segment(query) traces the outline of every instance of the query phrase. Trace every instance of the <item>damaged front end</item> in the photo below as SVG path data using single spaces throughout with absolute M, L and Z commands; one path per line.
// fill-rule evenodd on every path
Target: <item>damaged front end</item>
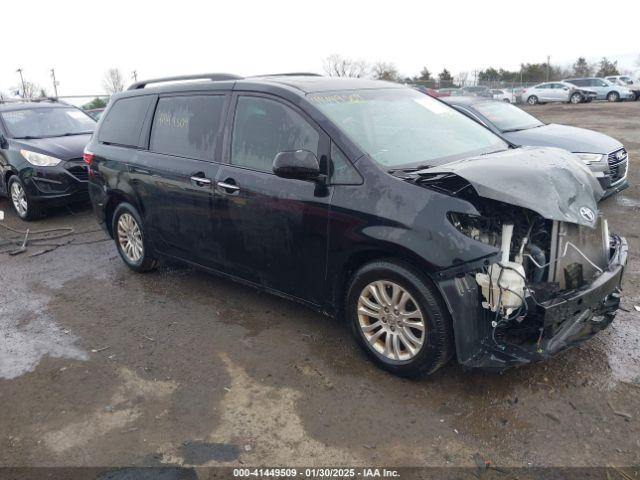
M 607 221 L 597 213 L 596 202 L 603 193 L 595 179 L 579 167 L 558 160 L 558 152 L 538 149 L 529 151 L 520 150 L 514 155 L 509 152 L 485 158 L 477 158 L 411 173 L 407 181 L 464 199 L 474 205 L 479 215 L 449 211 L 448 220 L 458 232 L 472 240 L 495 247 L 495 254 L 485 259 L 484 266 L 474 261 L 438 272 L 436 280 L 452 316 L 458 360 L 464 366 L 501 370 L 508 367 L 540 361 L 589 338 L 612 322 L 620 302 L 620 286 L 628 249 L 625 239 L 609 232 Z

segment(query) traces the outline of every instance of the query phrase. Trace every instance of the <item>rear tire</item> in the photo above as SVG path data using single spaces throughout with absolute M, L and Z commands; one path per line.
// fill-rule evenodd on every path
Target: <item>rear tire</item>
M 412 377 L 431 374 L 445 364 L 453 354 L 453 338 L 451 320 L 436 289 L 418 272 L 406 264 L 392 260 L 381 260 L 365 264 L 351 279 L 345 301 L 345 316 L 359 345 L 378 366 L 399 376 Z
M 539 103 L 538 97 L 534 95 L 532 95 L 528 97 L 527 102 L 530 105 L 535 105 Z
M 112 221 L 112 228 L 113 236 L 116 246 L 121 257 L 128 267 L 137 272 L 142 273 L 154 270 L 157 266 L 158 262 L 157 258 L 153 255 L 153 250 L 146 235 L 141 218 L 136 209 L 130 203 L 121 203 L 117 207 L 114 213 Z
M 12 175 L 9 179 L 7 186 L 9 195 L 14 212 L 24 221 L 31 221 L 36 219 L 42 217 L 42 211 L 28 194 L 23 182 L 17 175 Z
M 613 91 L 607 94 L 607 97 L 606 97 L 609 102 L 616 102 L 620 100 L 620 96 L 617 92 Z

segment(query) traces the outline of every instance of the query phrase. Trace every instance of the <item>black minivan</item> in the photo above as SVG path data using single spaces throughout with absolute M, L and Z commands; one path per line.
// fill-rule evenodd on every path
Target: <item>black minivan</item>
M 359 344 L 380 366 L 402 376 L 434 372 L 455 354 L 463 366 L 499 369 L 541 360 L 590 337 L 610 324 L 619 305 L 621 278 L 627 255 L 627 241 L 609 232 L 607 221 L 597 212 L 597 200 L 604 194 L 593 174 L 573 154 L 556 148 L 513 148 L 485 128 L 440 101 L 400 85 L 386 82 L 297 74 L 243 78 L 223 73 L 142 81 L 112 98 L 84 154 L 89 168 L 89 191 L 95 213 L 112 237 L 124 262 L 136 272 L 152 270 L 161 258 L 179 260 L 305 304 L 318 311 L 348 321 Z

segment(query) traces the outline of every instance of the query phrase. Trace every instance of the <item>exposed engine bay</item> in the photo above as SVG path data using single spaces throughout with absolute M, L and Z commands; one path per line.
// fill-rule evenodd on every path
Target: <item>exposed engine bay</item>
M 444 194 L 466 200 L 474 207 L 477 213 L 449 211 L 448 221 L 464 236 L 495 248 L 495 254 L 482 263 L 472 262 L 466 270 L 457 265 L 448 278 L 444 273 L 438 283 L 452 315 L 458 359 L 465 366 L 501 369 L 546 358 L 593 335 L 610 324 L 619 305 L 620 284 L 628 248 L 625 240 L 609 232 L 607 221 L 597 213 L 597 201 L 602 193 L 597 182 L 580 168 L 554 160 L 532 158 L 532 163 L 514 164 L 506 153 L 502 158 L 493 157 L 489 163 L 471 159 L 413 172 L 405 172 L 405 180 Z M 523 168 L 538 174 L 523 175 Z
M 456 228 L 470 238 L 498 248 L 500 252 L 498 259 L 475 274 L 474 279 L 480 289 L 483 308 L 492 312 L 491 326 L 502 334 L 511 333 L 541 335 L 544 329 L 554 325 L 546 325 L 536 314 L 535 306 L 568 292 L 577 290 L 590 283 L 607 268 L 611 251 L 607 221 L 598 215 L 595 228 L 553 220 L 546 220 L 534 212 L 490 200 L 477 198 L 474 203 L 480 211 L 480 216 L 450 213 L 450 220 Z

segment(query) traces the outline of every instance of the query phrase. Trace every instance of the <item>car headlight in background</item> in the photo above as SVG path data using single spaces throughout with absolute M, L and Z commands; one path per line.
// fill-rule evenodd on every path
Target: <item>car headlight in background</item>
M 27 150 L 20 150 L 21 155 L 31 164 L 37 166 L 54 166 L 60 163 L 61 161 L 60 159 L 50 156 L 34 152 Z
M 589 165 L 595 163 L 597 163 L 604 160 L 605 156 L 605 155 L 601 154 L 589 153 L 575 153 L 575 154 L 584 164 Z

